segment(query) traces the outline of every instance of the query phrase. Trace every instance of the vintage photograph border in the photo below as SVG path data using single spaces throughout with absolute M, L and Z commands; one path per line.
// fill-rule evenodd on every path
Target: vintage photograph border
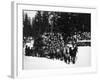
M 95 51 L 95 34 L 96 18 L 96 8 L 79 7 L 68 6 L 64 6 L 48 5 L 34 4 L 28 3 L 28 4 L 26 3 L 12 2 L 11 9 L 12 9 L 11 12 L 11 35 L 12 37 L 11 44 L 12 42 L 11 47 L 12 45 L 11 52 L 11 76 L 14 78 L 23 77 L 21 78 L 26 77 L 32 77 L 47 76 L 61 75 L 65 74 L 64 75 L 68 74 L 77 73 L 95 72 L 96 72 L 96 68 L 97 70 L 96 65 L 97 65 L 96 62 L 96 56 L 97 58 Z M 22 46 L 22 41 L 20 41 L 19 36 L 22 37 L 22 35 L 20 35 L 19 30 L 18 24 L 20 24 L 18 20 L 20 19 L 18 19 L 20 15 L 18 15 L 19 11 L 18 13 L 19 9 L 23 9 L 22 6 L 26 7 L 29 6 L 29 5 L 33 7 L 35 6 L 39 7 L 37 6 L 52 7 L 66 8 L 77 9 L 75 8 L 84 9 L 88 9 L 92 10 L 91 13 L 93 17 L 94 18 L 90 18 L 92 19 L 91 23 L 93 22 L 93 24 L 91 24 L 91 28 L 92 28 L 91 33 L 92 37 L 91 41 L 92 47 L 91 45 L 92 49 L 92 54 L 91 59 L 93 60 L 90 60 L 94 63 L 90 66 L 92 67 L 76 68 L 66 69 L 50 70 L 36 70 L 26 71 L 28 70 L 24 71 L 22 68 L 22 63 L 21 65 L 23 57 L 23 56 L 18 57 L 20 56 L 18 55 L 22 53 L 22 51 L 21 53 L 22 49 L 19 54 L 19 50 L 19 46 L 22 47 L 21 44 Z

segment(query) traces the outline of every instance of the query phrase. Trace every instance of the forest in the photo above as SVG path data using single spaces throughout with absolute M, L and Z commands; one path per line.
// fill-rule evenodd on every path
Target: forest
M 87 13 L 76 13 L 66 12 L 62 12 L 46 11 L 37 11 L 37 12 L 34 18 L 32 18 L 32 21 L 26 12 L 26 14 L 22 14 L 24 15 L 23 20 L 23 35 L 24 37 L 33 36 L 35 38 L 40 35 L 41 35 L 45 32 L 51 32 L 51 33 L 53 32 L 66 33 L 67 36 L 71 35 L 69 34 L 74 34 L 75 32 L 80 33 L 87 32 L 91 32 L 91 14 Z

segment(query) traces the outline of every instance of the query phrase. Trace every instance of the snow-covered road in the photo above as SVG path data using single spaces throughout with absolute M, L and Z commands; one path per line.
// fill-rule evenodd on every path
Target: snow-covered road
M 24 69 L 49 69 L 64 68 L 77 67 L 90 66 L 91 64 L 91 47 L 78 47 L 77 60 L 75 64 L 70 63 L 72 64 L 67 64 L 63 61 L 58 60 L 54 59 L 55 60 L 44 58 L 38 57 L 24 56 L 24 62 L 23 60 L 24 64 Z

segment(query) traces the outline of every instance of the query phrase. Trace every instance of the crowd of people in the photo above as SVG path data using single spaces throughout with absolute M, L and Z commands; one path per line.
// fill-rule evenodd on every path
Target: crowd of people
M 91 40 L 91 33 L 89 32 L 85 32 L 81 33 L 83 32 L 78 32 L 77 35 L 78 40 Z
M 39 37 L 35 40 L 33 46 L 34 44 L 33 48 L 30 48 L 30 47 L 26 45 L 25 50 L 25 55 L 27 56 L 40 57 L 44 57 L 50 59 L 57 59 L 63 61 L 68 64 L 73 63 L 71 64 L 75 64 L 77 55 L 78 48 L 76 43 L 73 38 L 72 42 L 71 40 L 70 42 L 72 43 L 65 42 L 65 39 L 64 41 L 63 37 L 61 33 L 44 33 L 44 34 L 40 36 L 42 37 Z

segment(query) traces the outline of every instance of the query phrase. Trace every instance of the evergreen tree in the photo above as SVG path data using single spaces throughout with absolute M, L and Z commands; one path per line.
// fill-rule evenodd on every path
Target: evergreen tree
M 32 30 L 31 26 L 30 19 L 27 14 L 23 15 L 25 16 L 23 22 L 23 37 L 33 36 L 32 35 Z

